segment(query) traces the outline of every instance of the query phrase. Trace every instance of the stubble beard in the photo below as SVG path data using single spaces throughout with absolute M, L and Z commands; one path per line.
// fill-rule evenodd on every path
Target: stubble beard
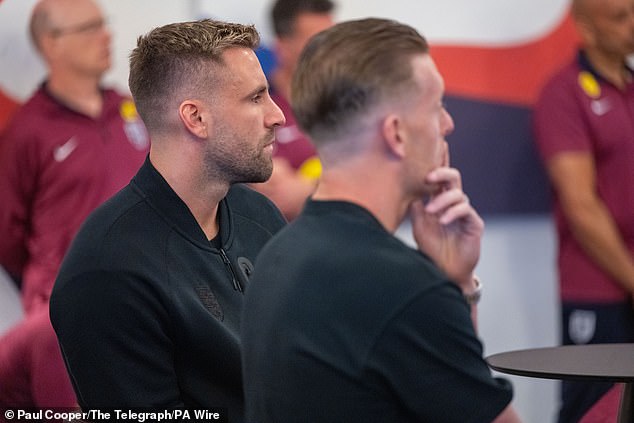
M 206 173 L 210 179 L 221 179 L 226 181 L 230 184 L 241 183 L 258 183 L 267 181 L 271 176 L 273 169 L 272 157 L 265 152 L 264 148 L 271 142 L 272 134 L 267 134 L 258 144 L 257 149 L 248 151 L 243 149 L 239 151 L 234 150 L 230 151 L 226 149 L 217 150 L 207 149 L 204 160 Z

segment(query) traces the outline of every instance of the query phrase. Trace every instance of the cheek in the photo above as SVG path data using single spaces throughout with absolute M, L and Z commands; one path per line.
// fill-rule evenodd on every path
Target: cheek
M 420 173 L 426 174 L 435 169 L 446 164 L 446 157 L 444 145 L 444 142 L 440 141 L 436 134 L 427 134 L 428 136 L 424 139 L 417 152 L 417 159 Z
M 442 151 L 442 136 L 438 126 L 428 126 L 423 134 L 422 143 L 423 141 L 423 147 L 429 159 L 435 161 L 435 159 L 441 155 Z
M 256 114 L 244 119 L 240 124 L 235 127 L 236 135 L 239 138 L 246 148 L 257 149 L 266 137 L 267 132 L 263 124 L 263 116 L 260 114 Z

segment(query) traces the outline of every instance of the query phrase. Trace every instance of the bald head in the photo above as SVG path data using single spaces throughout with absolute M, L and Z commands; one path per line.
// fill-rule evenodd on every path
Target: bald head
M 70 26 L 74 25 L 75 16 L 96 16 L 101 17 L 101 13 L 99 7 L 91 0 L 40 0 L 35 5 L 31 15 L 30 26 L 30 34 L 33 42 L 37 49 L 41 51 L 41 43 L 42 37 L 46 35 L 62 29 L 65 25 Z
M 581 43 L 586 53 L 597 61 L 599 57 L 604 62 L 610 62 L 614 64 L 615 72 L 622 72 L 623 62 L 628 54 L 634 53 L 634 0 L 572 0 L 572 12 L 578 32 L 581 38 Z M 592 64 L 596 66 L 597 62 Z
M 592 9 L 596 3 L 596 0 L 572 0 L 571 11 L 573 16 L 577 19 L 583 18 L 589 16 Z
M 57 10 L 66 7 L 65 3 L 66 3 L 70 0 L 40 0 L 35 6 L 32 12 L 30 23 L 30 33 L 32 41 L 39 51 L 41 48 L 41 40 L 43 35 L 55 28 L 55 22 Z

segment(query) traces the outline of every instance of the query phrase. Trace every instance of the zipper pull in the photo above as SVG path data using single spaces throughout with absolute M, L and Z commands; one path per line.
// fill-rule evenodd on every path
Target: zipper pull
M 224 249 L 220 248 L 219 250 L 223 261 L 224 263 L 227 267 L 228 268 L 231 275 L 232 282 L 234 289 L 235 290 L 239 292 L 243 292 L 243 288 L 242 286 L 236 277 L 233 267 Z

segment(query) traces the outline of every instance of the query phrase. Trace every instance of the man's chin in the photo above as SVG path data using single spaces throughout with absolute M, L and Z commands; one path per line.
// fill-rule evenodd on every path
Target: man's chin
M 272 161 L 269 166 L 261 168 L 256 171 L 254 171 L 249 174 L 244 176 L 238 180 L 234 181 L 234 183 L 260 183 L 265 182 L 269 180 L 272 174 L 273 170 Z
M 264 182 L 268 181 L 271 177 L 273 172 L 273 167 L 271 166 L 262 176 L 261 180 L 257 181 L 260 182 Z

